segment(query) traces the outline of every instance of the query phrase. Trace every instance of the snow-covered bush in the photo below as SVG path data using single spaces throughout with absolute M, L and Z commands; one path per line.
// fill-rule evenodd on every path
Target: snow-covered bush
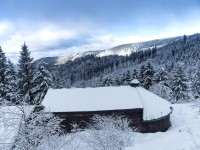
M 174 101 L 173 98 L 172 91 L 170 87 L 163 85 L 165 84 L 159 83 L 157 84 L 153 84 L 155 85 L 151 86 L 149 90 L 155 94 L 163 98 L 164 99 L 165 99 L 172 102 Z
M 60 126 L 61 119 L 58 118 L 53 115 L 54 114 L 49 113 L 35 112 L 37 113 L 32 113 L 28 119 L 23 114 L 22 116 L 20 125 L 18 135 L 14 144 L 14 149 L 17 150 L 36 150 L 41 143 L 41 140 L 46 139 L 48 139 L 49 146 L 50 148 L 52 143 L 53 138 L 51 137 L 56 136 L 60 136 L 58 135 L 62 133 Z
M 42 139 L 40 144 L 37 148 L 37 150 L 78 150 L 80 147 L 80 145 L 82 141 L 84 136 L 81 134 L 79 129 L 80 129 L 76 124 L 73 128 L 72 133 L 67 133 L 60 135 L 57 134 L 49 136 L 48 138 L 44 138 Z
M 133 129 L 130 127 L 129 126 L 131 122 L 126 118 L 122 116 L 113 116 L 115 115 L 107 116 L 101 116 L 97 115 L 92 118 L 92 123 L 89 124 L 88 129 L 86 129 L 87 133 L 88 133 L 85 139 L 86 139 L 86 142 L 90 148 L 97 150 L 121 150 L 125 147 L 126 147 L 130 146 L 131 142 L 131 138 L 133 133 Z

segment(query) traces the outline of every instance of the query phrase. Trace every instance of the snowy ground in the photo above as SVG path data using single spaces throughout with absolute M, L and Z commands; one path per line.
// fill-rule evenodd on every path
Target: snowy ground
M 133 133 L 132 144 L 132 146 L 124 149 L 124 150 L 200 150 L 200 147 L 197 149 L 195 145 L 195 144 L 200 145 L 200 113 L 199 108 L 195 107 L 194 108 L 194 103 L 187 103 L 185 104 L 174 104 L 173 107 L 174 109 L 172 114 L 171 115 L 171 119 L 172 125 L 170 129 L 166 132 L 148 133 Z M 83 143 L 79 146 L 78 150 L 94 150 L 89 148 L 88 148 L 86 144 Z
M 177 104 L 173 105 L 174 110 L 171 116 L 172 127 L 166 132 L 150 133 L 144 133 L 146 134 L 138 133 L 134 133 L 133 139 L 131 147 L 125 148 L 125 150 L 198 150 L 196 149 L 195 148 L 195 142 L 200 145 L 200 113 L 198 108 L 194 107 L 193 108 L 194 104 L 190 103 L 185 103 L 187 104 Z M 89 150 L 89 149 L 85 143 L 83 143 L 79 146 L 78 150 Z M 4 132 L 0 132 L 0 137 L 1 137 L 6 134 Z M 0 131 L 4 130 L 2 129 L 2 127 Z
M 136 133 L 133 144 L 133 147 L 127 148 L 124 150 L 194 150 L 195 148 L 195 140 L 197 144 L 200 144 L 200 113 L 198 108 L 193 108 L 194 104 L 188 103 L 186 104 L 177 104 L 173 105 L 174 109 L 174 110 L 171 116 L 172 127 L 166 132 L 150 133 L 145 134 L 137 133 Z M 191 132 L 192 134 L 194 136 L 191 136 Z

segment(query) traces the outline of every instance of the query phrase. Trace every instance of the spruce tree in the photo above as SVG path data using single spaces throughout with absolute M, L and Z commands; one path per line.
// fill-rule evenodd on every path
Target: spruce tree
M 141 84 L 142 85 L 143 85 L 145 78 L 144 71 L 145 73 L 145 65 L 142 65 L 140 68 L 139 76 L 139 80 Z
M 172 101 L 173 100 L 172 96 L 173 98 L 172 94 L 172 90 L 169 81 L 170 83 L 170 79 L 171 79 L 169 75 L 165 70 L 164 68 L 160 68 L 158 72 L 156 73 L 155 73 L 153 81 L 154 81 L 153 87 L 152 85 L 149 90 L 153 92 L 155 94 L 169 101 Z
M 113 81 L 112 81 L 111 77 L 107 77 L 105 78 L 100 81 L 100 85 L 101 87 L 106 86 L 112 86 L 113 85 Z
M 4 52 L 2 50 L 0 46 L 0 104 L 10 105 L 15 104 L 16 104 L 16 100 L 18 99 L 16 92 L 16 78 L 13 64 L 8 59 L 8 62 Z
M 174 97 L 174 100 L 176 101 L 185 100 L 183 99 L 187 98 L 187 83 L 186 85 L 187 80 L 183 70 L 181 67 L 178 67 L 175 71 L 174 76 L 172 80 L 172 89 Z
M 124 74 L 124 83 L 122 84 L 127 85 L 128 85 L 132 79 L 131 75 L 130 70 L 126 70 L 128 71 Z
M 160 68 L 158 72 L 156 74 L 155 72 L 154 78 L 155 79 L 153 79 L 156 84 L 160 83 L 165 85 L 166 86 L 170 87 L 169 86 L 169 81 L 170 77 L 168 73 L 166 72 L 164 68 Z
M 127 74 L 123 73 L 120 79 L 121 85 L 124 85 L 126 80 L 126 75 Z
M 39 62 L 38 66 L 34 74 L 34 76 L 32 82 L 31 82 L 33 86 L 32 90 L 31 88 L 31 93 L 33 94 L 34 100 L 32 103 L 33 104 L 37 104 L 37 105 L 41 103 L 45 96 L 49 88 L 49 87 L 52 83 L 52 77 L 50 73 L 45 67 L 46 64 L 43 62 Z
M 0 49 L 0 105 L 4 104 L 6 100 L 6 96 L 8 92 L 6 80 L 6 73 L 7 67 L 6 62 L 7 64 L 6 59 L 4 51 L 3 53 L 1 46 Z
M 7 64 L 6 79 L 7 87 L 9 91 L 7 95 L 7 97 L 6 95 L 8 101 L 12 102 L 12 104 L 18 104 L 18 101 L 19 97 L 17 93 L 17 78 L 13 63 L 9 60 L 8 59 Z
M 33 77 L 33 63 L 32 65 L 33 58 L 30 57 L 31 52 L 29 51 L 28 47 L 25 43 L 21 46 L 20 57 L 18 63 L 18 87 L 19 91 L 18 92 L 20 96 L 20 103 L 23 103 L 32 104 L 32 102 L 34 99 L 32 91 L 32 85 L 31 85 Z
M 136 69 L 134 69 L 132 75 L 132 79 L 138 79 L 138 73 Z
M 149 89 L 149 87 L 153 85 L 153 77 L 155 72 L 152 65 L 149 63 L 148 62 L 144 72 L 144 82 L 141 84 L 145 87 L 143 88 Z
M 119 79 L 117 78 L 119 77 L 115 77 L 114 82 L 115 86 L 120 86 L 121 84 Z
M 200 94 L 200 63 L 197 67 L 197 70 L 194 76 L 194 79 L 192 83 L 192 90 L 195 95 L 198 95 L 199 98 Z

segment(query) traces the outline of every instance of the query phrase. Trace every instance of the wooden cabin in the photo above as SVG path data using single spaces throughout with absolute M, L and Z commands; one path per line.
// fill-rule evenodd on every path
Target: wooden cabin
M 172 108 L 170 103 L 154 94 L 143 88 L 139 84 L 138 80 L 134 79 L 134 80 L 130 82 L 130 86 L 107 87 L 89 88 L 83 88 L 61 89 L 49 89 L 42 103 L 45 112 L 51 112 L 60 117 L 63 118 L 62 127 L 63 125 L 66 131 L 71 131 L 71 123 L 77 123 L 84 128 L 94 115 L 121 115 L 126 117 L 130 119 L 132 123 L 131 125 L 133 128 L 137 128 L 138 132 L 146 133 L 151 132 L 166 131 L 170 126 L 170 115 L 172 111 Z

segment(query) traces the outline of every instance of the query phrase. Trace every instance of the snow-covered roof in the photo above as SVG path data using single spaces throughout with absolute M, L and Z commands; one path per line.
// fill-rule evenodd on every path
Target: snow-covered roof
M 138 87 L 134 89 L 136 89 L 139 95 L 139 96 L 144 108 L 143 111 L 143 120 L 151 120 L 160 118 L 165 116 L 171 113 L 172 109 L 171 111 L 172 106 L 169 102 L 165 100 L 151 92 L 141 87 Z
M 171 104 L 165 100 L 150 92 L 141 87 L 120 86 L 118 87 L 109 87 L 87 88 L 83 88 L 61 89 L 49 89 L 42 103 L 43 106 L 45 106 L 44 111 L 49 112 L 71 112 L 92 111 L 116 110 L 128 109 L 143 108 L 143 120 L 148 120 L 157 119 L 167 115 L 171 112 Z
M 88 88 L 82 88 L 60 89 L 49 89 L 42 103 L 45 107 L 46 112 L 47 111 L 56 112 L 61 112 L 65 111 L 69 112 L 80 111 L 94 111 L 109 110 L 124 109 L 143 108 L 143 106 L 137 93 L 137 91 L 135 91 L 131 88 L 128 86 L 122 86 L 120 87 L 110 87 Z

